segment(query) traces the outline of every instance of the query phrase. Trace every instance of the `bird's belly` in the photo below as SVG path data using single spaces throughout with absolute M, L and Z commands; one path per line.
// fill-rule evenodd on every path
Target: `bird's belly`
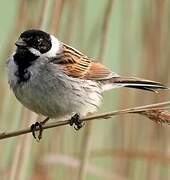
M 21 103 L 28 108 L 33 111 L 39 114 L 53 118 L 57 118 L 62 117 L 67 115 L 71 115 L 74 113 L 78 113 L 83 116 L 89 113 L 95 112 L 100 104 L 101 100 L 101 90 L 98 83 L 88 80 L 82 80 L 68 77 L 68 78 L 60 76 L 56 77 L 57 76 L 48 76 L 37 78 L 31 81 L 31 79 L 27 82 L 14 89 L 13 89 L 16 96 Z

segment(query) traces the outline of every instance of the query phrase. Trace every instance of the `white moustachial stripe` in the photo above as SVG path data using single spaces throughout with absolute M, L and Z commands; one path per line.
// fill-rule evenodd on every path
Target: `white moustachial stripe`
M 37 56 L 40 56 L 41 55 L 40 51 L 39 51 L 36 49 L 31 47 L 30 49 L 29 47 L 29 51 L 33 54 Z

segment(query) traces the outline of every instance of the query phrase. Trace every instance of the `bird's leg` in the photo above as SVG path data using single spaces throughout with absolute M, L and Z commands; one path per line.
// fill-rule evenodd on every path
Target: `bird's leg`
M 80 116 L 77 112 L 75 115 L 71 117 L 70 122 L 70 124 L 72 127 L 73 125 L 75 130 L 79 130 L 81 128 L 86 124 L 80 120 Z
M 41 137 L 42 139 L 43 125 L 51 118 L 47 117 L 46 119 L 41 122 L 37 122 L 31 125 L 31 129 L 33 137 L 38 141 L 40 141 Z M 38 127 L 39 129 L 39 133 L 38 137 L 36 137 L 35 132 L 37 129 Z

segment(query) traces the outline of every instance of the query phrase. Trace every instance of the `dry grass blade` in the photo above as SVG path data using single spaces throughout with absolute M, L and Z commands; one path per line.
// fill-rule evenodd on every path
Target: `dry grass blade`
M 165 123 L 170 124 L 170 114 L 169 112 L 162 109 L 152 109 L 154 110 L 149 110 L 140 112 L 138 113 L 147 117 L 153 121 L 160 124 Z
M 50 165 L 54 165 L 56 166 L 58 164 L 68 166 L 70 168 L 78 168 L 80 163 L 80 160 L 74 157 L 66 155 L 56 154 L 49 154 L 42 159 L 41 163 L 45 166 Z M 96 166 L 90 163 L 88 163 L 87 166 L 87 171 L 88 173 L 96 176 L 100 179 L 103 178 L 101 179 L 109 180 L 113 179 L 120 180 L 127 180 L 127 178 L 125 178 L 116 174 L 112 172 L 107 169 L 103 169 Z
M 107 156 L 108 157 L 112 157 L 124 159 L 139 159 L 150 162 L 153 161 L 156 163 L 169 164 L 170 164 L 170 158 L 169 154 L 163 154 L 159 152 L 151 150 L 150 152 L 138 150 L 134 150 L 114 149 L 102 149 L 104 150 L 100 150 L 92 151 L 91 154 L 91 158 L 103 158 Z
M 109 21 L 111 17 L 112 10 L 113 4 L 113 0 L 109 0 L 107 3 L 105 10 L 104 18 L 103 23 L 102 31 L 101 36 L 101 43 L 99 52 L 98 59 L 100 59 L 100 60 L 104 58 L 104 54 L 106 46 L 106 42 L 107 34 L 109 26 L 109 22 L 111 21 Z
M 82 142 L 82 146 L 83 148 L 81 152 L 80 164 L 79 168 L 78 177 L 79 180 L 83 180 L 86 179 L 87 171 L 88 162 L 90 155 L 92 143 L 92 123 L 89 123 L 87 126 L 86 133 L 85 131 L 84 137 Z

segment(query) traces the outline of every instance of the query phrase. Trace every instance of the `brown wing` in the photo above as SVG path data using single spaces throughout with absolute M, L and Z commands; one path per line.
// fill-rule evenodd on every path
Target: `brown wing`
M 103 65 L 99 63 L 95 63 L 92 58 L 90 58 L 86 56 L 77 50 L 67 45 L 63 44 L 63 50 L 58 59 L 56 63 L 61 65 L 61 66 L 67 75 L 74 77 L 76 77 L 89 80 L 93 79 L 94 80 L 102 80 L 111 78 L 113 74 L 110 70 Z
M 103 65 L 99 63 L 91 62 L 91 65 L 89 69 L 85 75 L 84 78 L 86 79 L 101 80 L 110 79 L 113 75 L 113 73 L 107 68 Z

